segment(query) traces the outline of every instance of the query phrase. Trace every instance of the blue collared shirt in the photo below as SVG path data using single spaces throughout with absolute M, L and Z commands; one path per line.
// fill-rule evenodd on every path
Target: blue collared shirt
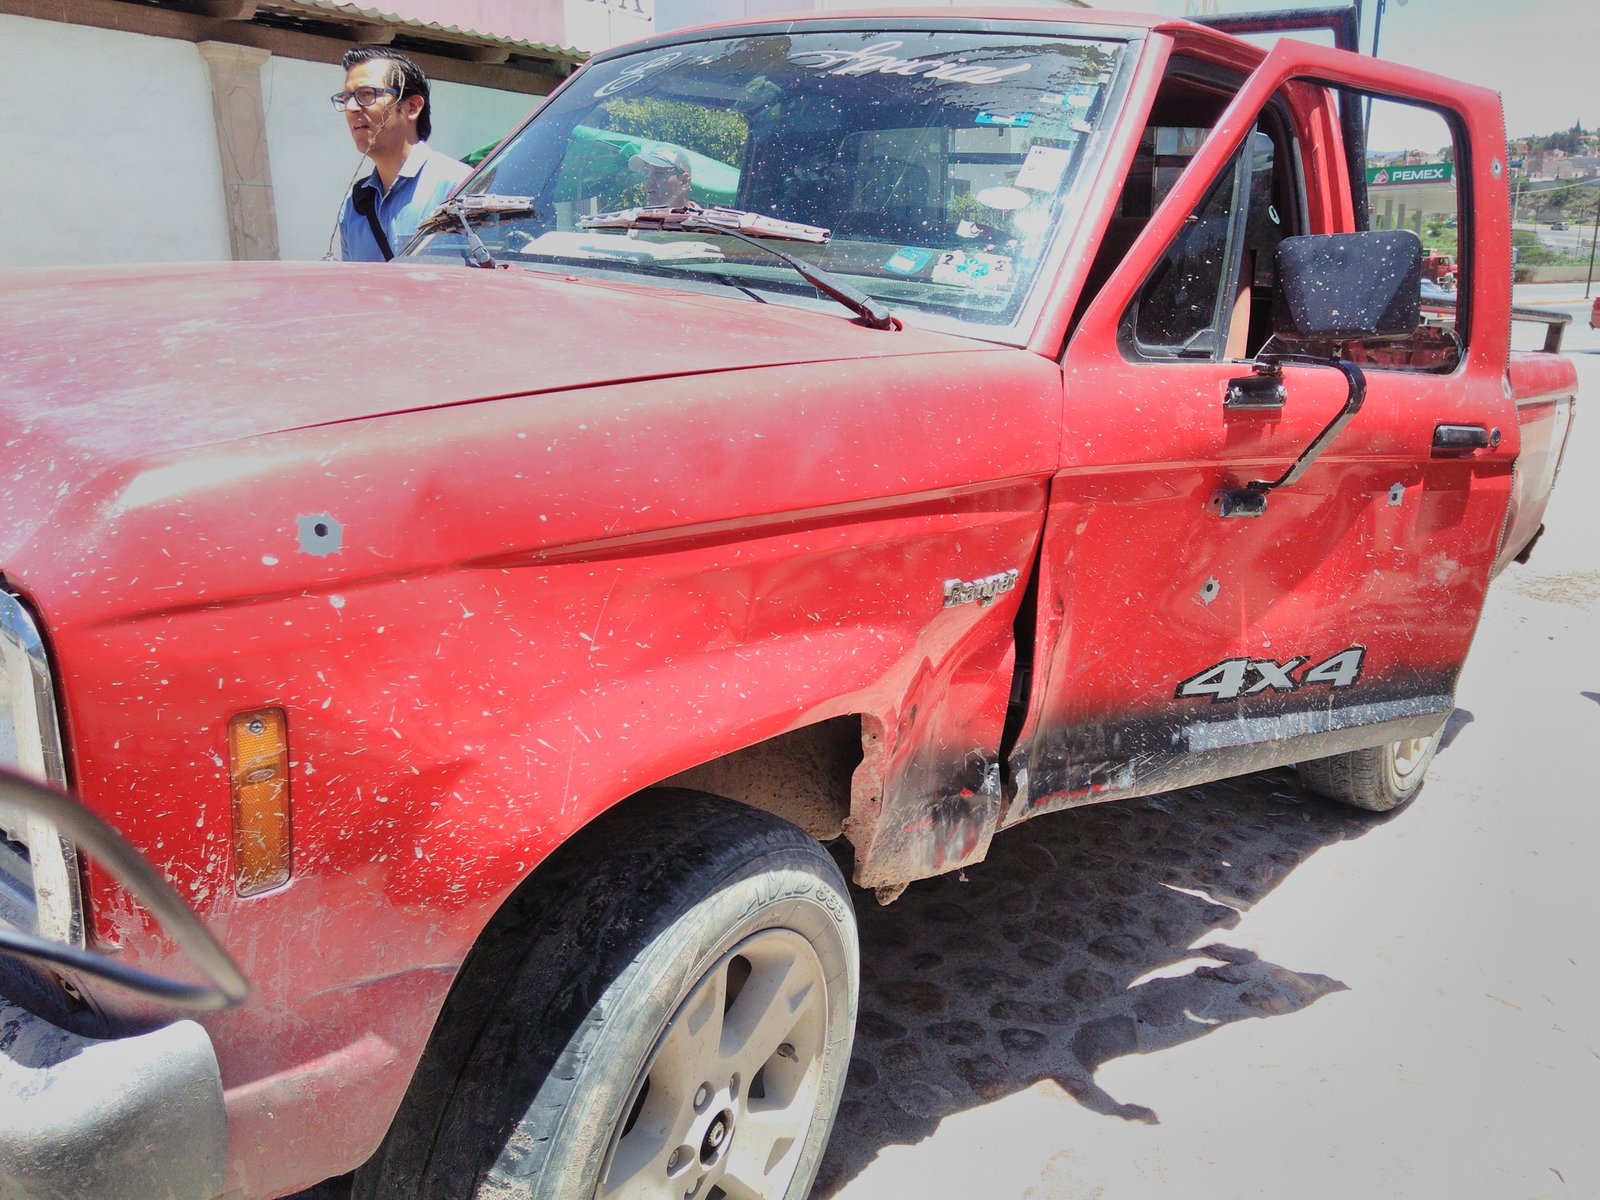
M 376 196 L 376 212 L 393 252 L 398 255 L 415 232 L 418 225 L 472 170 L 467 165 L 433 149 L 424 142 L 414 145 L 392 187 L 385 195 L 377 171 L 354 184 L 352 193 L 365 189 Z M 384 258 L 366 217 L 355 209 L 353 195 L 347 195 L 340 213 L 341 260 L 381 262 Z

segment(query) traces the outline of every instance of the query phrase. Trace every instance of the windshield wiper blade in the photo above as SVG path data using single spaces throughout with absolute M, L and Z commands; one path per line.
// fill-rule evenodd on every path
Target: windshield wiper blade
M 721 206 L 709 208 L 690 202 L 682 207 L 654 206 L 634 208 L 579 217 L 579 227 L 594 229 L 610 229 L 741 233 L 753 237 L 827 244 L 831 237 L 831 229 L 787 221 L 761 214 Z
M 707 233 L 735 237 L 782 261 L 823 294 L 850 309 L 875 329 L 899 329 L 902 325 L 883 305 L 820 267 L 766 244 L 764 240 L 786 240 L 825 245 L 831 238 L 831 230 L 725 207 L 705 208 L 691 202 L 680 209 L 661 206 L 642 207 L 578 217 L 578 226 L 585 229 L 613 229 L 675 233 Z
M 492 269 L 498 265 L 487 247 L 471 226 L 488 217 L 506 214 L 532 214 L 537 210 L 531 197 L 472 194 L 446 200 L 418 225 L 417 234 L 450 232 L 458 226 L 464 232 L 470 247 L 468 262 L 472 266 Z
M 470 194 L 455 197 L 442 203 L 418 225 L 418 233 L 447 232 L 463 221 L 473 225 L 490 216 L 506 214 L 530 214 L 536 212 L 536 204 L 532 197 L 488 194 Z

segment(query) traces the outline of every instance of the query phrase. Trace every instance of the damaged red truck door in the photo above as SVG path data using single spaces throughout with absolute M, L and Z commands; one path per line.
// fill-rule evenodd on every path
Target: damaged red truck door
M 1509 340 L 1509 287 L 1501 271 L 1481 272 L 1455 325 L 1459 341 L 1427 331 L 1359 349 L 1364 397 L 1359 413 L 1292 482 L 1236 507 L 1229 494 L 1248 480 L 1274 480 L 1344 412 L 1351 386 L 1333 363 L 1290 354 L 1266 373 L 1252 373 L 1245 358 L 1271 352 L 1265 266 L 1286 236 L 1347 232 L 1356 209 L 1337 143 L 1336 87 L 1401 97 L 1451 113 L 1473 264 L 1497 262 L 1507 190 L 1499 155 L 1466 151 L 1493 144 L 1500 117 L 1493 97 L 1464 97 L 1453 83 L 1285 40 L 1234 95 L 1179 45 L 1161 69 L 1156 112 L 1184 105 L 1185 120 L 1215 128 L 1086 313 L 1065 354 L 1069 388 L 1061 470 L 1053 485 L 1040 571 L 1041 619 L 1030 714 L 1010 763 L 1017 787 L 1008 818 L 1359 750 L 1383 733 L 1416 779 L 1451 706 L 1455 680 L 1473 636 L 1493 566 L 1518 451 L 1516 408 L 1502 380 Z M 1122 144 L 1155 151 L 1175 129 L 1123 130 Z

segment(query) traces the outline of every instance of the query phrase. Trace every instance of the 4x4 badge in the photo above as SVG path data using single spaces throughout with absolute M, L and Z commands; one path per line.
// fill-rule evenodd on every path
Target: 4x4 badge
M 982 606 L 987 606 L 999 595 L 1013 590 L 1019 577 L 1019 569 L 1012 569 L 1007 571 L 972 581 L 953 579 L 944 581 L 944 607 L 948 608 L 976 601 Z
M 1306 685 L 1325 684 L 1335 688 L 1350 687 L 1360 679 L 1366 647 L 1354 645 L 1305 670 L 1297 679 L 1294 674 L 1310 660 L 1305 656 L 1296 656 L 1283 663 L 1270 659 L 1259 660 L 1243 657 L 1228 659 L 1180 683 L 1175 694 L 1177 698 L 1209 697 L 1213 703 L 1235 699 L 1268 691 L 1293 692 Z

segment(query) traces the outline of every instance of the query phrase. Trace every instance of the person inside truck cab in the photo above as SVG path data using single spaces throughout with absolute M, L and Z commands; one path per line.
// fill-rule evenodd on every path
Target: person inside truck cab
M 688 202 L 692 176 L 691 163 L 687 151 L 674 145 L 664 143 L 635 155 L 628 161 L 631 171 L 644 176 L 645 202 L 648 206 L 682 207 Z
M 374 164 L 372 174 L 354 183 L 342 206 L 339 221 L 340 257 L 345 261 L 388 261 L 411 239 L 419 223 L 471 173 L 471 168 L 426 144 L 431 132 L 431 105 L 428 80 L 420 68 L 404 54 L 382 48 L 358 47 L 346 50 L 341 61 L 346 73 L 344 89 L 331 97 L 334 108 L 343 114 L 357 149 Z

